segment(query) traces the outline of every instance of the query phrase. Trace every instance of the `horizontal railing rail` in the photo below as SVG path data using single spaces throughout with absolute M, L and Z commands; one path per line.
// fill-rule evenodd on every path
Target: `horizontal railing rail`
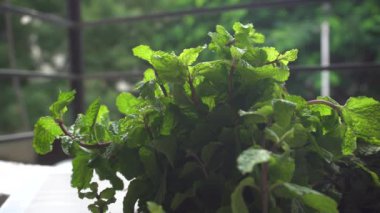
M 34 18 L 37 18 L 43 21 L 65 27 L 93 27 L 101 25 L 118 24 L 124 23 L 125 24 L 141 21 L 152 20 L 158 20 L 168 18 L 177 18 L 191 15 L 214 14 L 237 10 L 252 9 L 268 8 L 279 7 L 291 7 L 298 6 L 302 4 L 321 3 L 327 2 L 331 2 L 333 0 L 271 0 L 273 1 L 257 2 L 251 2 L 227 5 L 216 7 L 207 7 L 193 8 L 174 11 L 166 11 L 149 14 L 138 16 L 106 18 L 105 19 L 90 21 L 84 21 L 80 23 L 75 23 L 67 19 L 54 14 L 46 13 L 31 9 L 12 5 L 4 3 L 0 5 L 0 12 L 9 12 L 14 14 L 23 15 L 28 15 Z
M 117 24 L 124 23 L 131 23 L 141 21 L 152 20 L 156 20 L 168 18 L 177 18 L 190 15 L 214 14 L 237 10 L 252 9 L 256 9 L 274 7 L 289 7 L 298 6 L 301 4 L 331 2 L 327 0 L 276 0 L 274 1 L 256 2 L 252 2 L 236 4 L 222 6 L 216 7 L 184 9 L 183 10 L 171 11 L 159 12 L 154 14 L 150 14 L 138 16 L 126 17 L 122 17 L 108 18 L 99 20 L 91 21 L 86 21 L 80 24 L 85 27 L 93 27 L 101 25 Z
M 20 15 L 27 15 L 49 23 L 52 24 L 65 27 L 69 27 L 74 26 L 74 23 L 65 18 L 58 16 L 54 14 L 46 13 L 31 9 L 27 8 L 20 7 L 4 3 L 0 5 L 0 12 L 2 13 L 7 12 Z
M 131 80 L 138 80 L 143 75 L 143 71 L 109 71 L 93 73 L 90 73 L 82 75 L 74 75 L 70 74 L 54 73 L 48 74 L 36 71 L 30 70 L 25 70 L 2 68 L 4 69 L 0 69 L 0 78 L 9 78 L 16 77 L 25 79 L 32 78 L 43 78 L 61 80 L 119 80 L 122 78 L 127 78 Z M 328 66 L 290 66 L 290 70 L 296 72 L 302 71 L 303 72 L 318 72 L 322 70 L 326 70 L 342 72 L 353 71 L 357 72 L 364 71 L 368 71 L 372 72 L 376 71 L 380 71 L 380 64 L 370 63 L 339 63 L 337 64 L 332 64 Z
M 0 144 L 3 143 L 18 141 L 27 140 L 31 140 L 33 137 L 33 132 L 31 131 L 29 132 L 23 132 L 11 134 L 0 135 Z

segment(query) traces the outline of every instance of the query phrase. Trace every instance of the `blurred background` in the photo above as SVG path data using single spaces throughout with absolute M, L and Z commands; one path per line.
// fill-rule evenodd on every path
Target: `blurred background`
M 209 42 L 208 32 L 215 30 L 215 25 L 220 24 L 230 30 L 234 22 L 253 23 L 256 30 L 266 35 L 266 44 L 282 51 L 295 48 L 299 49 L 299 59 L 291 66 L 291 76 L 286 86 L 290 92 L 311 99 L 322 94 L 329 95 L 342 104 L 350 96 L 370 96 L 380 100 L 380 0 L 323 1 L 317 0 L 170 0 L 153 1 L 149 0 L 68 0 L 64 1 L 28 0 L 2 0 L 0 10 L 0 160 L 5 160 L 25 162 L 52 163 L 63 157 L 57 149 L 53 155 L 42 158 L 35 155 L 31 146 L 33 125 L 38 118 L 48 114 L 48 107 L 56 98 L 59 90 L 77 89 L 79 94 L 72 111 L 76 113 L 83 111 L 91 100 L 99 97 L 115 112 L 114 100 L 119 92 L 130 90 L 146 68 L 146 64 L 132 55 L 131 48 L 141 44 L 146 44 L 157 50 L 169 50 L 178 53 L 183 49 Z M 321 70 L 328 70 L 325 74 L 321 75 Z

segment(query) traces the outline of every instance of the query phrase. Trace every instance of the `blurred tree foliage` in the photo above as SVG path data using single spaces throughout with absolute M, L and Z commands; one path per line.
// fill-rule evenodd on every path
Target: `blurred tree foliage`
M 380 62 L 380 4 L 378 0 L 352 0 L 350 1 L 332 1 L 328 11 L 324 10 L 321 4 L 315 3 L 289 7 L 279 7 L 233 11 L 217 14 L 207 14 L 177 18 L 146 21 L 123 24 L 104 25 L 85 28 L 83 34 L 85 72 L 130 71 L 143 71 L 146 67 L 131 54 L 132 47 L 145 43 L 155 49 L 178 51 L 202 42 L 206 43 L 208 38 L 204 33 L 213 30 L 216 24 L 231 26 L 236 21 L 253 23 L 255 27 L 265 34 L 269 44 L 275 46 L 280 50 L 298 48 L 300 52 L 297 65 L 319 65 L 320 22 L 327 19 L 330 23 L 331 39 L 331 63 Z M 15 41 L 17 68 L 33 70 L 37 72 L 67 72 L 67 32 L 65 28 L 53 25 L 25 16 L 13 15 L 12 21 Z M 216 0 L 212 1 L 200 0 L 162 0 L 158 1 L 144 0 L 135 1 L 115 0 L 81 0 L 82 18 L 86 21 L 115 17 L 135 16 L 160 12 L 203 7 L 213 7 L 250 2 L 246 0 Z M 343 100 L 350 96 L 367 95 L 380 99 L 379 89 L 380 69 L 376 72 L 332 72 L 332 97 L 338 100 Z M 47 113 L 47 105 L 53 101 L 59 89 L 63 90 L 69 86 L 66 81 L 39 79 L 22 80 L 22 85 L 30 118 L 33 123 L 40 116 Z M 0 133 L 18 132 L 20 119 L 17 110 L 17 103 L 9 79 L 0 79 L 0 101 L 1 105 L 0 118 Z M 318 95 L 320 86 L 319 73 L 293 73 L 287 86 L 290 91 L 310 98 Z M 118 91 L 114 81 L 92 81 L 86 81 L 86 99 L 90 100 L 99 95 L 110 107 Z M 10 0 L 12 4 L 66 17 L 66 1 L 24 0 Z M 0 34 L 2 42 L 0 44 L 0 67 L 4 68 L 9 67 L 3 13 L 0 17 Z

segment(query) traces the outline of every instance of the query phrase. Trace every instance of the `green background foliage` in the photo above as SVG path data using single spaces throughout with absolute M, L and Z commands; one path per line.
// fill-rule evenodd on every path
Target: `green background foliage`
M 86 73 L 114 71 L 124 72 L 145 70 L 146 66 L 132 56 L 131 49 L 140 44 L 150 45 L 152 49 L 178 52 L 186 47 L 207 43 L 209 38 L 205 34 L 213 29 L 216 24 L 231 26 L 235 21 L 253 22 L 254 26 L 266 35 L 268 45 L 275 45 L 281 51 L 296 48 L 301 52 L 297 64 L 304 65 L 312 65 L 319 64 L 319 25 L 323 19 L 328 19 L 331 26 L 331 59 L 332 63 L 347 62 L 380 62 L 379 45 L 380 6 L 377 0 L 356 1 L 332 1 L 330 10 L 326 13 L 319 4 L 308 4 L 287 8 L 268 8 L 233 11 L 220 14 L 212 14 L 154 21 L 146 21 L 127 24 L 101 26 L 97 28 L 88 28 L 84 30 L 84 65 Z M 22 24 L 20 16 L 13 16 L 12 20 L 15 38 L 17 68 L 41 71 L 46 69 L 55 72 L 68 72 L 67 33 L 65 29 L 33 19 L 29 24 Z M 141 15 L 163 11 L 172 11 L 191 8 L 212 7 L 248 2 L 250 1 L 226 0 L 209 1 L 199 0 L 130 1 L 112 0 L 108 1 L 96 0 L 81 1 L 83 20 L 95 20 L 105 18 Z M 367 95 L 379 99 L 378 72 L 358 72 L 332 73 L 332 96 L 341 103 L 350 96 Z M 69 87 L 66 82 L 57 80 L 53 81 L 37 79 L 21 81 L 30 122 L 29 127 L 42 115 L 47 113 L 46 107 L 60 90 L 65 90 Z M 1 92 L 0 133 L 8 133 L 21 131 L 19 107 L 9 79 L 0 79 L 0 88 Z M 293 73 L 287 84 L 288 91 L 310 98 L 318 94 L 320 82 L 318 73 Z M 117 94 L 114 82 L 90 80 L 85 83 L 87 104 L 101 93 L 104 102 L 111 106 Z M 10 0 L 13 4 L 63 16 L 67 14 L 65 1 L 21 0 Z M 6 42 L 0 42 L 0 67 L 9 67 Z M 63 66 L 58 64 L 55 59 L 61 57 L 65 58 Z M 1 23 L 0 32 L 5 41 L 5 28 Z M 4 24 L 4 17 L 0 15 L 0 22 Z

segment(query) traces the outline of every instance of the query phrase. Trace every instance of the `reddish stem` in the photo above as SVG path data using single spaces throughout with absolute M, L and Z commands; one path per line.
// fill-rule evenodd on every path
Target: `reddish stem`
M 341 111 L 341 107 L 338 105 L 328 101 L 324 100 L 312 100 L 308 101 L 309 106 L 310 105 L 317 104 L 322 104 L 330 107 L 336 111 L 339 112 Z
M 80 141 L 77 143 L 82 147 L 83 147 L 87 149 L 97 149 L 104 148 L 110 145 L 111 144 L 110 142 L 104 143 L 90 144 L 86 144 Z M 58 119 L 56 119 L 55 122 L 57 123 L 64 134 L 72 139 L 76 139 L 75 138 L 67 129 L 62 120 Z

